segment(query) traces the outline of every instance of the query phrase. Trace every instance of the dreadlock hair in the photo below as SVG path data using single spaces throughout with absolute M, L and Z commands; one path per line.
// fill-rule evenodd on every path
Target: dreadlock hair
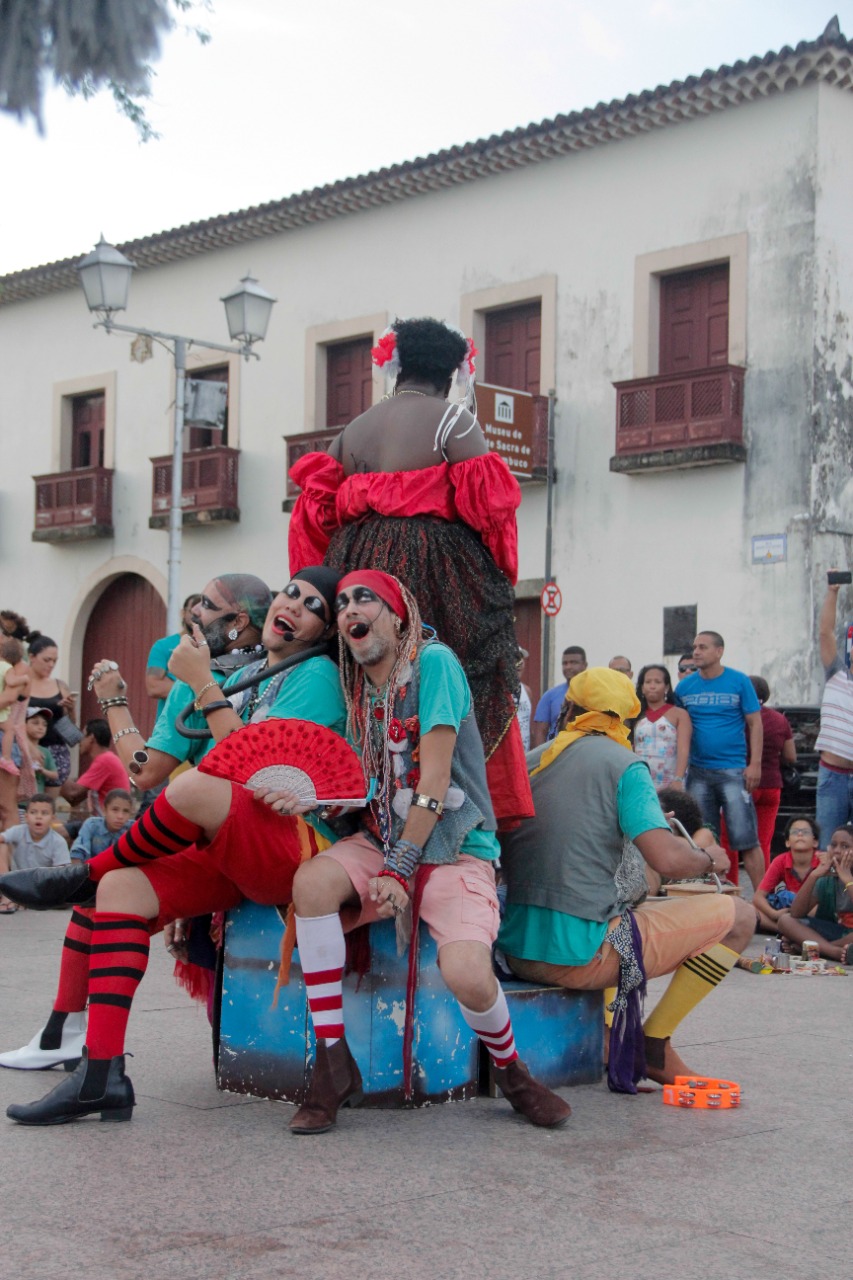
M 400 590 L 408 617 L 408 625 L 400 630 L 395 661 L 388 678 L 381 751 L 377 751 L 370 730 L 370 707 L 369 682 L 363 668 L 354 659 L 343 637 L 339 633 L 339 652 L 341 679 L 347 711 L 347 731 L 352 741 L 360 745 L 365 776 L 368 783 L 374 775 L 378 781 L 375 799 L 380 831 L 384 843 L 390 838 L 391 806 L 394 779 L 389 747 L 389 727 L 393 712 L 393 699 L 398 688 L 411 679 L 410 668 L 426 638 L 417 602 L 406 586 L 394 577 Z
M 398 382 L 413 377 L 421 378 L 438 388 L 445 387 L 468 352 L 466 338 L 442 322 L 432 317 L 404 320 L 395 319 L 393 327 L 400 363 Z

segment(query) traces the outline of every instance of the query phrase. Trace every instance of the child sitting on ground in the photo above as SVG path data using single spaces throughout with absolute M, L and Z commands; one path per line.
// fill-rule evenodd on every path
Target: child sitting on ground
M 130 825 L 133 819 L 133 802 L 129 792 L 120 788 L 116 788 L 106 793 L 103 816 L 93 816 L 84 821 L 70 851 L 71 860 L 87 861 L 114 844 Z
M 12 870 L 20 870 L 63 865 L 70 861 L 68 847 L 60 835 L 51 828 L 56 809 L 52 798 L 43 794 L 37 794 L 31 797 L 27 805 L 24 822 L 10 827 L 0 834 L 0 874 Z M 14 913 L 19 908 L 5 899 L 0 899 L 0 914 L 7 915 Z
M 818 866 L 819 827 L 815 820 L 805 814 L 791 817 L 785 828 L 785 841 L 788 851 L 772 859 L 766 872 L 754 893 L 752 902 L 756 911 L 758 932 L 777 934 L 780 915 L 790 910 L 796 896 L 810 872 Z
M 847 965 L 853 965 L 853 824 L 844 824 L 833 832 L 826 852 L 819 855 L 818 864 L 808 875 L 796 895 L 789 913 L 782 913 L 777 922 L 777 929 L 784 938 L 801 945 L 805 941 L 817 942 L 820 956 Z M 816 914 L 810 917 L 809 913 L 816 907 Z

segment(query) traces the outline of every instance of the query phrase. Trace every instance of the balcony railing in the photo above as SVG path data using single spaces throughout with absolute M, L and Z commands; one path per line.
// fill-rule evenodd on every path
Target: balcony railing
M 291 468 L 300 457 L 309 452 L 326 452 L 330 443 L 340 434 L 341 427 L 334 427 L 284 437 L 286 450 L 286 478 L 285 499 L 281 508 L 287 512 L 291 511 L 300 491 L 290 478 L 289 473 Z
M 101 467 L 89 467 L 34 477 L 35 487 L 35 525 L 32 535 L 33 541 L 61 542 L 113 536 L 112 491 L 113 470 Z
M 616 450 L 609 466 L 614 471 L 659 470 L 666 467 L 684 467 L 745 460 L 746 452 L 743 440 L 743 386 L 745 370 L 740 366 L 724 365 L 677 375 L 663 375 L 615 383 L 617 394 L 616 419 Z
M 182 489 L 183 523 L 187 525 L 238 522 L 240 517 L 238 496 L 239 450 L 225 446 L 186 451 L 183 456 Z M 152 514 L 149 520 L 149 528 L 168 528 L 171 503 L 172 461 L 171 456 L 153 458 Z

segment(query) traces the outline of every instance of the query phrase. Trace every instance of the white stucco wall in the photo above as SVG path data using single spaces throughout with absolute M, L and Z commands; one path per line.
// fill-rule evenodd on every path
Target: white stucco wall
M 730 665 L 767 675 L 777 700 L 806 701 L 816 696 L 818 672 L 808 643 L 811 626 L 812 537 L 808 515 L 813 496 L 811 429 L 815 341 L 831 342 L 834 303 L 816 304 L 816 271 L 828 277 L 840 261 L 838 307 L 850 316 L 851 252 L 843 217 L 852 96 L 813 86 L 691 122 L 495 177 L 137 274 L 126 321 L 226 341 L 220 298 L 248 268 L 279 299 L 259 361 L 241 367 L 238 388 L 241 524 L 185 531 L 183 590 L 194 590 L 215 573 L 243 568 L 279 585 L 287 574 L 283 436 L 315 424 L 305 421 L 305 331 L 311 326 L 372 314 L 434 314 L 457 322 L 463 293 L 551 274 L 557 277 L 556 356 L 557 423 L 554 567 L 566 601 L 556 626 L 556 653 L 567 643 L 583 643 L 593 663 L 625 651 L 637 667 L 661 657 L 663 607 L 698 602 L 700 625 L 723 631 Z M 168 534 L 149 530 L 151 456 L 171 451 L 172 360 L 161 349 L 143 366 L 129 361 L 129 339 L 92 330 L 81 294 L 75 291 L 0 309 L 0 425 L 6 445 L 0 489 L 0 598 L 43 628 L 71 637 L 75 603 L 116 558 L 132 556 L 165 576 Z M 748 244 L 746 408 L 749 462 L 653 476 L 611 475 L 616 395 L 610 383 L 633 376 L 635 258 L 644 253 L 745 232 Z M 34 474 L 51 470 L 50 429 L 54 383 L 116 370 L 115 538 L 66 547 L 31 543 Z M 526 489 L 520 516 L 522 579 L 543 576 L 545 488 Z M 750 536 L 788 531 L 788 563 L 755 568 L 750 563 Z M 820 176 L 816 250 L 815 191 Z

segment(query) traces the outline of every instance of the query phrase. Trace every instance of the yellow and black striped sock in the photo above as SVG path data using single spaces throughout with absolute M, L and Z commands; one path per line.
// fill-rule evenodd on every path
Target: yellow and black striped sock
M 718 985 L 734 966 L 740 954 L 719 942 L 699 955 L 684 962 L 675 970 L 670 983 L 662 998 L 644 1024 L 645 1036 L 656 1039 L 664 1039 L 671 1036 L 676 1028 L 689 1012 Z
M 609 987 L 604 989 L 603 997 L 604 1007 L 604 1022 L 606 1027 L 612 1028 L 614 1017 L 613 1012 L 608 1010 L 607 1006 L 615 1000 L 618 991 L 618 987 Z

